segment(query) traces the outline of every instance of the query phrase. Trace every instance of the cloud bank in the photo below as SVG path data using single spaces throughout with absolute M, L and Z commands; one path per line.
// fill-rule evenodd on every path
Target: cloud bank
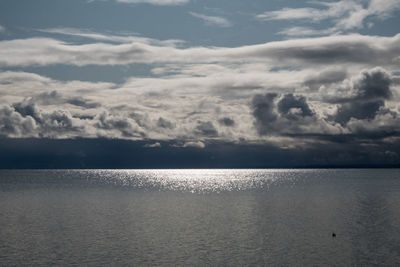
M 370 150 L 396 161 L 399 157 L 396 147 L 400 141 L 400 75 L 400 35 L 389 37 L 354 35 L 343 35 L 291 40 L 236 47 L 186 47 L 174 40 L 158 40 L 136 36 L 121 36 L 67 28 L 42 29 L 45 33 L 84 38 L 87 43 L 75 44 L 53 38 L 31 38 L 0 41 L 0 67 L 15 69 L 0 72 L 0 137 L 5 138 L 26 138 L 69 139 L 84 138 L 125 140 L 144 142 L 143 149 L 160 149 L 166 144 L 172 147 L 185 149 L 208 149 L 212 144 L 225 143 L 249 146 L 256 145 L 271 146 L 280 151 L 316 151 L 325 147 L 333 151 L 336 145 L 344 150 L 349 147 L 365 151 Z M 93 65 L 100 66 L 133 65 L 138 63 L 148 65 L 151 70 L 148 75 L 129 77 L 119 83 L 72 81 L 61 81 L 27 71 L 26 67 L 63 65 L 82 66 Z
M 142 63 L 146 64 L 167 63 L 181 63 L 250 62 L 261 62 L 268 63 L 272 66 L 281 65 L 291 65 L 306 66 L 310 64 L 334 65 L 347 63 L 358 64 L 374 64 L 382 66 L 389 66 L 398 65 L 400 60 L 400 35 L 387 37 L 351 35 L 291 40 L 244 46 L 232 48 L 220 47 L 202 47 L 176 48 L 173 41 L 165 41 L 163 46 L 151 44 L 149 40 L 139 40 L 121 44 L 99 43 L 92 43 L 80 45 L 75 45 L 51 38 L 32 38 L 0 41 L 0 66 L 6 67 L 23 66 L 44 66 L 58 64 L 66 64 L 78 66 L 93 65 L 121 65 Z M 102 35 L 96 38 L 107 38 Z

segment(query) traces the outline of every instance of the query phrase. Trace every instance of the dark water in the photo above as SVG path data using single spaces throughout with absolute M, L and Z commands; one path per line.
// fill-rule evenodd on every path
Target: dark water
M 144 171 L 94 170 L 50 170 L 0 171 L 0 265 L 92 265 L 121 265 L 242 266 L 252 265 L 293 266 L 400 266 L 400 169 L 374 170 L 312 170 L 148 170 Z M 336 238 L 331 237 L 334 230 Z

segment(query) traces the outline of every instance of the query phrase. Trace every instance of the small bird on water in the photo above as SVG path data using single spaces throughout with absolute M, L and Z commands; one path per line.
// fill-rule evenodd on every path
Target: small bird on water
M 335 238 L 336 236 L 336 235 L 333 231 L 332 233 L 332 238 Z

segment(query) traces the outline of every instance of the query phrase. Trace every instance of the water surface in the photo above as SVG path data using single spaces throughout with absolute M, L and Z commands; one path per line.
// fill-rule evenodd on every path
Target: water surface
M 400 265 L 400 169 L 341 169 L 327 170 L 309 169 L 305 170 L 0 170 L 0 265 L 186 265 L 229 265 L 331 266 Z M 333 230 L 337 236 L 332 238 Z

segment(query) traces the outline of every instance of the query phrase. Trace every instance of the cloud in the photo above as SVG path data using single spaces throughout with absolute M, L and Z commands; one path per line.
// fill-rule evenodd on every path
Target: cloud
M 335 121 L 345 125 L 351 118 L 362 120 L 375 118 L 376 115 L 380 109 L 380 108 L 384 106 L 384 101 L 380 100 L 371 100 L 373 101 L 361 102 L 359 101 L 351 103 L 344 103 L 338 106 L 337 112 L 334 118 Z
M 135 42 L 159 46 L 176 46 L 185 42 L 182 40 L 174 40 L 176 39 L 168 40 L 157 40 L 157 39 L 138 36 L 137 34 L 126 34 L 120 35 L 104 33 L 101 33 L 86 29 L 72 28 L 49 28 L 45 29 L 39 29 L 37 31 L 52 34 L 56 34 L 69 36 L 80 37 L 95 40 L 104 41 L 108 41 L 114 43 L 130 43 Z
M 218 132 L 214 126 L 212 122 L 208 121 L 206 122 L 200 121 L 196 127 L 197 132 L 202 136 L 210 137 L 214 137 L 218 136 Z
M 277 93 L 270 93 L 263 95 L 255 95 L 252 100 L 251 104 L 253 111 L 253 116 L 256 118 L 255 125 L 260 135 L 271 133 L 270 132 L 274 131 L 273 127 L 273 123 L 277 120 L 278 117 L 275 111 L 275 106 L 274 101 L 277 96 Z
M 354 69 L 331 68 L 293 71 L 282 70 L 269 72 L 259 68 L 263 65 L 251 65 L 226 67 L 216 76 L 198 71 L 208 68 L 182 68 L 183 74 L 154 78 L 137 78 L 118 85 L 112 84 L 82 83 L 78 81 L 60 82 L 39 75 L 12 72 L 0 73 L 1 110 L 0 115 L 0 135 L 5 137 L 76 138 L 99 138 L 145 140 L 152 144 L 166 140 L 180 144 L 200 142 L 204 144 L 217 140 L 230 142 L 270 144 L 285 148 L 302 147 L 306 148 L 320 143 L 355 142 L 388 142 L 400 134 L 399 104 L 393 90 L 393 74 L 382 68 L 371 68 L 354 73 Z M 254 86 L 248 88 L 239 85 L 246 85 L 251 80 Z M 191 77 L 192 71 L 201 77 Z
M 360 75 L 353 81 L 353 88 L 354 93 L 358 99 L 377 99 L 381 98 L 385 99 L 389 99 L 392 95 L 390 88 L 391 83 L 392 83 L 390 75 L 387 71 L 379 67 L 377 67 L 370 70 L 366 70 L 362 71 Z
M 228 20 L 226 18 L 215 16 L 210 16 L 194 12 L 190 12 L 188 13 L 194 17 L 202 19 L 205 23 L 205 24 L 210 26 L 227 27 L 231 27 L 232 25 L 232 23 Z
M 338 29 L 334 28 L 322 29 L 314 29 L 309 27 L 295 26 L 297 27 L 292 27 L 286 28 L 278 32 L 278 34 L 288 36 L 290 37 L 315 36 L 329 35 L 341 33 Z
M 4 106 L 0 106 L 0 136 L 13 137 L 36 137 L 36 125 L 35 120 L 31 117 L 25 117 L 18 112 L 15 111 L 15 109 L 9 106 Z
M 0 33 L 5 31 L 5 27 L 1 25 L 0 26 Z
M 176 126 L 170 121 L 161 117 L 160 117 L 157 122 L 157 126 L 161 128 L 172 129 L 174 129 Z
M 390 144 L 398 144 L 400 133 L 400 34 L 393 36 L 372 36 L 342 33 L 362 27 L 373 19 L 385 19 L 393 14 L 390 7 L 395 8 L 397 1 L 369 2 L 367 6 L 358 1 L 333 1 L 312 3 L 316 6 L 300 9 L 287 9 L 265 14 L 262 20 L 296 20 L 296 27 L 284 29 L 280 33 L 289 36 L 315 36 L 311 38 L 304 38 L 233 47 L 192 46 L 179 40 L 159 40 L 130 33 L 97 32 L 89 29 L 65 28 L 52 28 L 35 30 L 41 37 L 0 41 L 0 139 L 23 138 L 76 139 L 85 138 L 138 141 L 142 149 L 160 151 L 172 147 L 186 151 L 197 150 L 192 148 L 211 149 L 217 142 L 249 146 L 258 145 L 281 151 L 317 151 L 315 155 L 325 147 L 335 152 L 336 146 L 347 147 L 356 155 L 358 149 L 369 155 L 366 146 L 376 146 L 376 152 L 383 157 L 395 154 Z M 134 64 L 147 64 L 144 68 L 148 73 L 132 76 L 127 72 L 119 82 L 62 81 L 36 74 L 49 71 L 44 66 L 68 65 L 75 70 L 77 66 L 106 67 L 122 66 L 135 67 Z M 192 12 L 191 15 L 215 26 L 231 27 L 231 22 L 221 17 L 214 17 Z M 158 1 L 131 1 L 154 4 Z M 326 22 L 333 24 L 326 28 L 321 28 Z M 316 37 L 331 34 L 335 36 Z
M 123 137 L 138 138 L 142 138 L 146 136 L 145 132 L 141 128 L 136 121 L 128 117 L 121 116 L 117 115 L 109 114 L 108 111 L 103 111 L 102 113 L 95 117 L 96 122 L 95 127 L 106 130 L 114 132 L 119 132 L 121 133 Z M 110 135 L 107 132 L 105 135 L 106 136 Z
M 34 103 L 26 102 L 19 102 L 21 103 L 16 103 L 12 106 L 3 106 L 2 111 L 0 114 L 0 120 L 4 126 L 0 128 L 0 134 L 10 137 L 35 137 L 64 138 L 68 136 L 72 133 L 78 134 L 84 132 L 85 125 L 82 120 L 73 117 L 68 110 L 62 110 L 44 111 L 38 108 Z
M 264 136 L 274 139 L 282 146 L 303 146 L 302 142 L 314 142 L 318 140 L 317 136 L 335 136 L 343 134 L 347 130 L 334 122 L 328 121 L 326 116 L 322 110 L 312 108 L 308 102 L 306 97 L 302 95 L 294 95 L 290 93 L 286 94 L 268 93 L 264 95 L 258 94 L 253 96 L 250 105 L 254 119 L 254 125 L 260 138 Z M 318 103 L 317 107 L 325 103 Z
M 308 87 L 312 90 L 318 90 L 322 87 L 329 86 L 332 84 L 336 83 L 341 82 L 345 79 L 346 79 L 348 74 L 346 69 L 342 67 L 333 67 L 335 68 L 331 68 L 323 70 L 319 72 L 312 73 L 306 77 L 305 76 L 303 84 Z
M 389 74 L 383 69 L 378 67 L 370 70 L 365 70 L 348 82 L 346 82 L 341 86 L 348 87 L 344 90 L 347 94 L 338 96 L 329 100 L 332 102 L 337 102 L 339 103 L 337 111 L 334 117 L 334 120 L 342 124 L 346 124 L 352 118 L 362 120 L 375 118 L 379 111 L 383 111 L 382 109 L 385 105 L 385 100 L 392 98 L 392 93 L 390 87 L 392 82 Z
M 33 73 L 8 71 L 0 72 L 0 104 L 10 112 L 3 112 L 1 119 L 7 127 L 2 130 L 2 135 L 10 137 L 75 138 L 110 138 L 153 141 L 174 140 L 181 144 L 200 141 L 206 143 L 212 140 L 270 143 L 281 147 L 308 146 L 316 142 L 336 142 L 340 136 L 359 136 L 365 138 L 393 138 L 397 132 L 395 125 L 399 123 L 398 87 L 397 82 L 400 35 L 389 37 L 347 35 L 282 41 L 232 48 L 214 47 L 181 48 L 173 46 L 137 42 L 117 44 L 113 43 L 98 43 L 83 45 L 75 45 L 49 38 L 39 45 L 19 50 L 19 54 L 13 53 L 12 47 L 25 46 L 32 39 L 4 41 L 0 41 L 0 53 L 9 54 L 5 57 L 0 57 L 0 61 L 24 64 L 35 61 L 45 65 L 51 61 L 72 64 L 129 64 L 138 62 L 155 63 L 153 75 L 142 77 L 131 77 L 119 84 L 75 81 L 59 81 Z M 133 60 L 128 52 L 120 54 L 122 48 L 130 50 L 133 46 L 140 47 Z M 36 50 L 44 55 L 35 59 Z M 45 53 L 47 44 L 50 52 Z
M 353 76 L 348 79 L 344 79 L 341 83 L 332 85 L 323 89 L 321 92 L 325 94 L 325 100 L 332 103 L 338 103 L 362 100 L 363 101 L 367 100 L 390 99 L 392 96 L 391 86 L 393 83 L 392 75 L 386 70 L 380 67 L 376 67 L 371 69 L 364 69 L 360 71 L 360 73 Z
M 292 94 L 286 94 L 280 100 L 277 105 L 279 113 L 283 116 L 291 120 L 295 120 L 299 117 L 313 116 L 314 114 L 312 110 L 310 108 L 306 101 L 306 98 L 303 96 L 295 96 Z
M 206 47 L 180 48 L 168 46 L 160 46 L 139 42 L 125 43 L 121 44 L 95 43 L 79 45 L 74 45 L 50 38 L 35 38 L 0 41 L 0 66 L 44 66 L 58 64 L 66 64 L 79 66 L 92 65 L 123 65 L 139 63 L 149 64 L 164 63 L 241 63 L 246 62 L 261 63 L 267 63 L 273 66 L 298 66 L 305 67 L 320 64 L 325 66 L 350 63 L 355 64 L 390 66 L 398 65 L 400 58 L 400 35 L 385 37 L 353 35 L 291 40 L 231 48 L 221 47 Z
M 47 105 L 51 105 L 70 104 L 75 106 L 82 107 L 87 109 L 96 108 L 100 106 L 100 104 L 83 98 L 78 96 L 69 97 L 65 97 L 57 91 L 53 91 L 49 92 L 45 92 L 34 96 L 29 99 L 29 102 L 38 104 Z
M 362 9 L 362 5 L 361 5 L 355 1 L 346 1 L 343 0 L 335 2 L 312 2 L 312 3 L 326 7 L 325 9 L 315 8 L 284 8 L 280 10 L 272 11 L 268 11 L 258 15 L 255 17 L 261 20 L 299 20 L 310 20 L 316 22 L 323 20 L 345 16 L 349 13 Z
M 395 11 L 400 9 L 400 0 L 390 0 L 386 1 L 372 0 L 367 1 L 365 0 L 340 0 L 335 2 L 328 2 L 314 1 L 310 3 L 323 8 L 305 7 L 307 8 L 284 8 L 280 10 L 270 11 L 265 12 L 256 16 L 257 19 L 265 21 L 276 20 L 301 20 L 304 22 L 310 22 L 314 23 L 326 20 L 330 21 L 334 25 L 326 29 L 314 29 L 306 27 L 301 27 L 297 26 L 292 28 L 285 29 L 278 33 L 291 36 L 312 35 L 324 35 L 363 28 L 367 19 L 375 18 L 382 20 L 386 19 L 392 15 Z
M 162 145 L 158 142 L 155 143 L 147 144 L 146 143 L 144 147 L 153 148 L 160 148 L 161 146 Z
M 199 141 L 193 142 L 192 141 L 184 143 L 183 147 L 187 147 L 198 148 L 202 149 L 206 147 L 206 146 L 203 142 Z

